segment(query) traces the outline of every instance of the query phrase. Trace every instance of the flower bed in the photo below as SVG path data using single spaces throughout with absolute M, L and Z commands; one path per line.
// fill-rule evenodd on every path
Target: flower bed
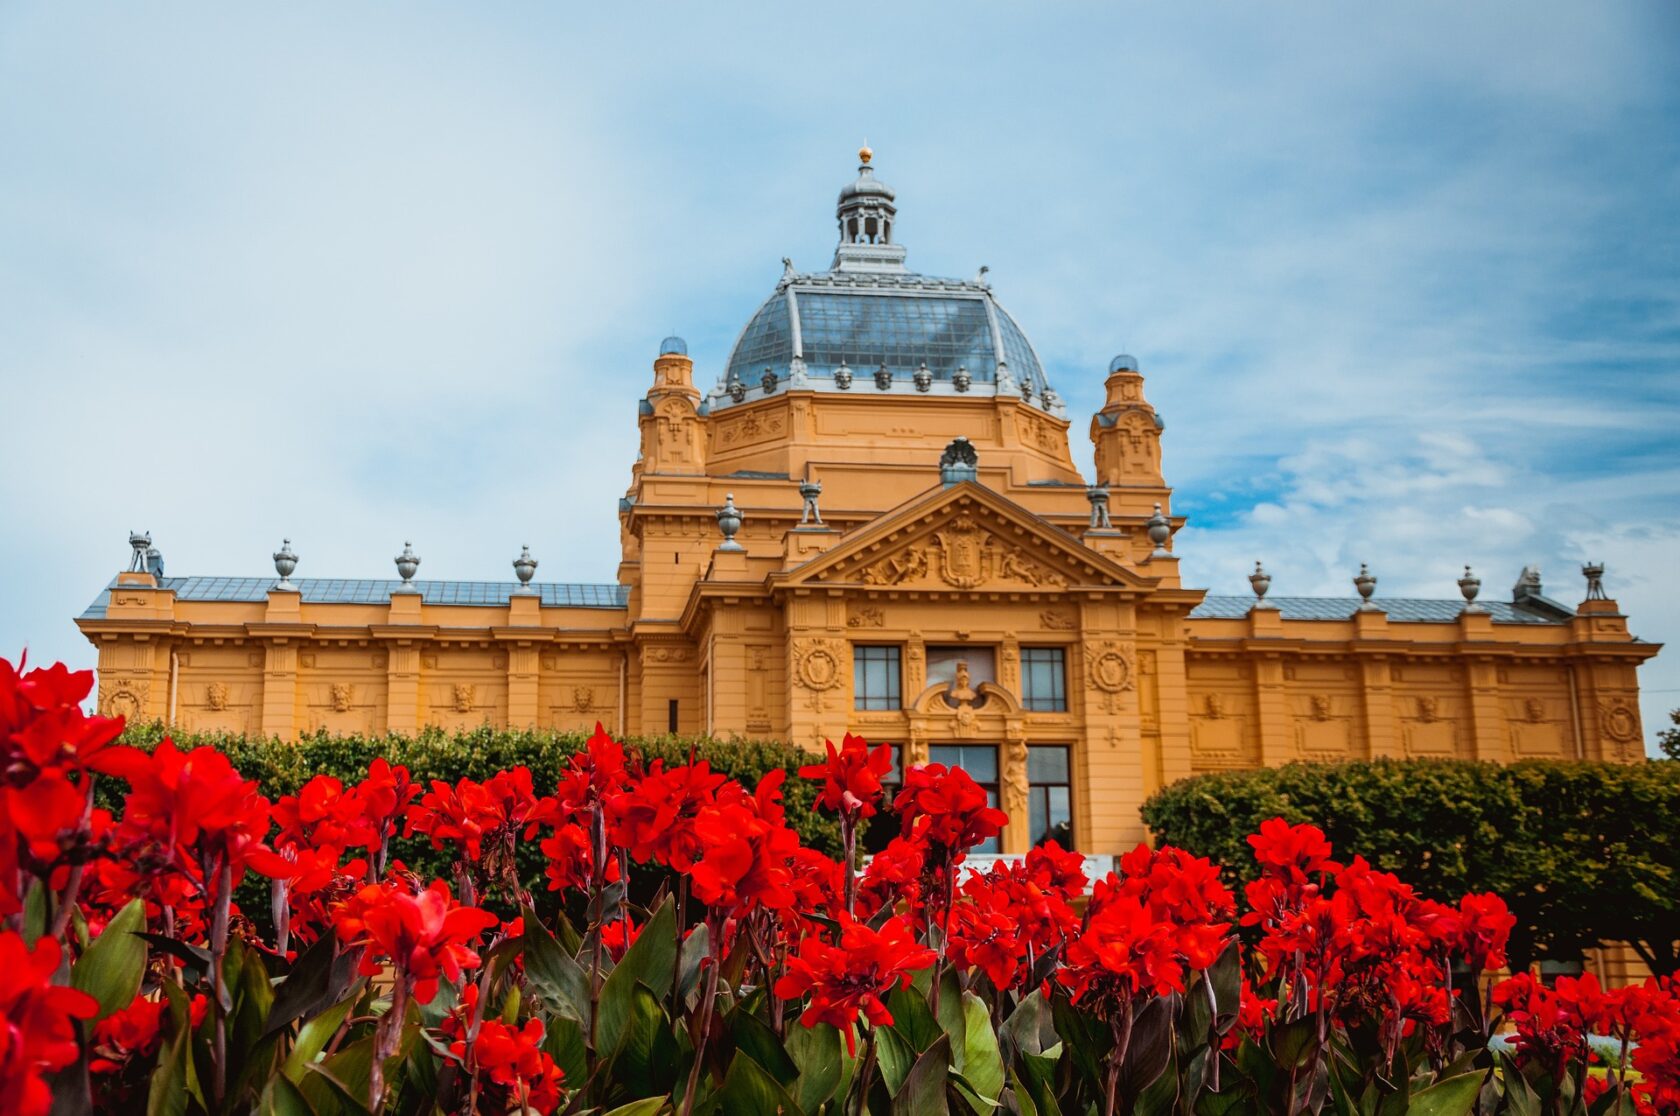
M 840 825 L 841 857 L 808 848 L 787 822 L 781 768 L 747 788 L 700 761 L 647 760 L 599 731 L 562 769 L 417 785 L 404 767 L 375 758 L 354 782 L 320 775 L 271 803 L 215 747 L 136 749 L 119 742 L 123 724 L 81 712 L 92 676 L 55 667 L 23 673 L 0 659 L 0 1008 L 0 1112 L 317 1113 L 944 1113 L 1491 1113 L 1680 1112 L 1680 987 L 1671 979 L 1607 992 L 1588 976 L 1546 987 L 1524 972 L 1488 986 L 1482 975 L 1501 967 L 1512 918 L 1493 894 L 1437 904 L 1355 856 L 1342 861 L 1315 827 L 1268 820 L 1248 841 L 1260 870 L 1239 904 L 1212 863 L 1174 848 L 1140 846 L 1095 880 L 1081 855 L 1052 845 L 969 872 L 968 853 L 1007 821 L 961 769 L 912 766 L 893 802 L 903 832 L 859 870 L 857 831 L 881 806 L 889 753 L 850 736 L 801 772 Z M 542 920 L 516 866 L 517 850 L 535 842 L 564 914 Z M 391 852 L 401 835 L 419 835 L 450 858 L 446 879 L 421 878 Z M 260 933 L 233 900 L 247 873 L 269 880 L 273 934 Z M 94 807 L 97 779 L 124 781 L 120 811 Z M 630 881 L 651 875 L 675 881 L 636 905 Z M 1489 1050 L 1490 1034 L 1509 1031 L 1508 1049 Z M 1588 1054 L 1595 1031 L 1615 1054 Z

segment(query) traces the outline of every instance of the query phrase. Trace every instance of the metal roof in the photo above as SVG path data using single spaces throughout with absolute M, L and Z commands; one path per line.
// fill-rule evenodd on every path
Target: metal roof
M 1377 598 L 1372 602 L 1386 612 L 1391 621 L 1414 622 L 1454 622 L 1463 611 L 1463 600 L 1400 598 Z M 1285 620 L 1346 620 L 1359 610 L 1360 598 L 1268 597 L 1265 603 L 1277 606 Z M 1256 600 L 1251 596 L 1223 596 L 1209 595 L 1190 614 L 1191 618 L 1236 619 L 1246 617 Z M 1553 624 L 1567 621 L 1536 610 L 1529 610 L 1508 602 L 1489 601 L 1481 602 L 1496 623 Z
M 160 587 L 174 591 L 177 601 L 264 602 L 276 578 L 194 576 L 162 578 Z M 398 579 L 323 579 L 293 578 L 304 603 L 383 604 L 404 584 Z M 492 607 L 505 607 L 518 586 L 513 582 L 416 580 L 412 584 L 426 604 Z M 539 595 L 542 606 L 617 609 L 627 608 L 629 588 L 617 584 L 532 583 L 531 588 Z M 104 619 L 115 579 L 83 613 L 81 619 Z

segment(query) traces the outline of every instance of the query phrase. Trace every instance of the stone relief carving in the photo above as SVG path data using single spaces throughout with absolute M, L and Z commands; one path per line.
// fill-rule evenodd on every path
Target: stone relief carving
M 1111 641 L 1106 641 L 1086 648 L 1087 673 L 1091 687 L 1102 693 L 1105 709 L 1111 714 L 1118 709 L 1118 694 L 1134 689 L 1133 650 L 1130 645 Z
M 333 683 L 330 687 L 330 696 L 332 709 L 336 712 L 341 713 L 347 712 L 351 709 L 353 698 L 353 686 L 349 683 Z
M 457 683 L 452 686 L 453 698 L 453 709 L 459 713 L 470 713 L 474 707 L 476 686 L 471 683 Z
M 1048 609 L 1039 614 L 1040 624 L 1044 629 L 1067 631 L 1076 628 L 1076 619 L 1071 612 L 1054 609 Z
M 123 680 L 101 684 L 99 705 L 102 715 L 109 717 L 121 716 L 128 720 L 137 720 L 144 706 L 150 684 L 140 680 Z
M 839 686 L 843 678 L 843 658 L 846 652 L 840 641 L 823 638 L 809 638 L 794 641 L 795 675 L 797 682 L 809 692 L 808 705 L 814 712 L 823 712 L 826 706 L 825 694 Z
M 581 713 L 587 713 L 594 709 L 594 692 L 592 687 L 586 686 L 575 686 L 573 689 L 571 707 L 574 712 Z
M 1439 699 L 1432 696 L 1422 696 L 1417 699 L 1417 720 L 1426 724 L 1435 723 L 1438 719 Z
M 213 711 L 223 711 L 227 708 L 229 701 L 229 688 L 225 682 L 210 682 L 206 687 L 206 707 Z
M 1029 813 L 1028 745 L 1024 737 L 1013 736 L 1006 740 L 1003 752 L 1003 807 L 1012 819 L 1027 820 Z
M 1331 700 L 1329 696 L 1320 694 L 1311 695 L 1310 702 L 1311 716 L 1314 721 L 1325 722 L 1331 719 Z
M 956 516 L 946 527 L 934 532 L 934 543 L 909 546 L 864 568 L 860 576 L 867 585 L 896 585 L 925 577 L 934 568 L 945 583 L 959 589 L 971 589 L 998 579 L 1020 581 L 1034 587 L 1065 587 L 1068 580 L 1055 570 L 1027 554 L 1019 547 L 1004 547 L 969 514 Z
M 1538 724 L 1543 720 L 1544 712 L 1544 702 L 1538 698 L 1531 697 L 1524 700 L 1524 720 L 1531 724 Z
M 644 662 L 661 663 L 673 663 L 686 662 L 689 657 L 688 649 L 680 646 L 652 645 L 644 648 Z
M 1599 709 L 1601 730 L 1606 737 L 1619 744 L 1628 744 L 1639 739 L 1641 726 L 1638 712 L 1627 699 L 1615 698 L 1600 703 Z
M 1223 695 L 1216 693 L 1210 693 L 1205 696 L 1204 703 L 1206 717 L 1212 720 L 1222 719 L 1224 715 L 1224 706 Z
M 849 616 L 847 622 L 849 628 L 874 627 L 883 627 L 885 619 L 884 612 L 880 607 L 870 605 L 858 606 Z

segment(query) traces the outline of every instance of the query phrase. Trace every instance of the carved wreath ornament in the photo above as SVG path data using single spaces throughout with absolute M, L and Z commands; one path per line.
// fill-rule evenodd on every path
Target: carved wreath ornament
M 1088 653 L 1088 673 L 1092 687 L 1109 694 L 1119 693 L 1133 688 L 1133 675 L 1131 661 L 1126 648 L 1121 644 L 1109 642 L 1094 646 Z
M 797 646 L 799 679 L 806 688 L 816 691 L 824 691 L 832 689 L 839 685 L 843 673 L 838 650 L 830 641 L 820 640 L 801 641 Z

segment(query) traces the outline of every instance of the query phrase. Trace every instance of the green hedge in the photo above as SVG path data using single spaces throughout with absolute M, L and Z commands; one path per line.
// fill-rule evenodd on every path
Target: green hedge
M 1674 972 L 1680 963 L 1680 763 L 1618 764 L 1530 761 L 1507 765 L 1462 761 L 1380 761 L 1290 766 L 1192 777 L 1162 789 L 1144 804 L 1143 818 L 1160 842 L 1184 847 L 1224 865 L 1238 879 L 1252 878 L 1254 858 L 1245 838 L 1270 816 L 1321 826 L 1343 859 L 1362 854 L 1376 867 L 1396 873 L 1434 899 L 1453 900 L 1466 892 L 1496 891 L 1519 917 L 1512 941 L 1512 963 L 1521 967 L 1542 956 L 1571 959 L 1598 943 L 1630 942 L 1656 971 Z
M 583 749 L 587 734 L 498 730 L 487 727 L 454 733 L 431 728 L 413 736 L 360 737 L 316 733 L 293 743 L 276 739 L 216 733 L 171 733 L 161 724 L 129 726 L 124 741 L 150 750 L 167 734 L 183 749 L 210 744 L 225 753 L 239 772 L 256 780 L 269 800 L 294 792 L 315 775 L 332 775 L 349 785 L 364 777 L 371 759 L 379 757 L 407 767 L 415 781 L 428 789 L 432 780 L 486 779 L 498 771 L 523 765 L 531 769 L 538 793 L 550 792 L 569 757 Z M 792 745 L 773 741 L 688 738 L 666 735 L 625 741 L 649 761 L 662 757 L 668 766 L 687 762 L 691 753 L 751 788 L 765 772 L 779 768 L 789 772 L 783 790 L 788 820 L 806 845 L 836 856 L 840 852 L 839 828 L 832 815 L 815 807 L 821 784 L 799 778 L 798 769 L 814 757 Z M 395 841 L 392 853 L 424 878 L 450 878 L 450 858 L 421 837 Z M 519 846 L 520 872 L 546 912 L 542 857 L 536 839 Z M 267 906 L 256 886 L 248 880 L 239 897 L 242 910 L 260 925 L 267 925 Z M 99 804 L 120 814 L 124 786 L 120 780 L 106 779 L 95 789 Z M 651 893 L 660 879 L 642 872 L 633 891 Z

